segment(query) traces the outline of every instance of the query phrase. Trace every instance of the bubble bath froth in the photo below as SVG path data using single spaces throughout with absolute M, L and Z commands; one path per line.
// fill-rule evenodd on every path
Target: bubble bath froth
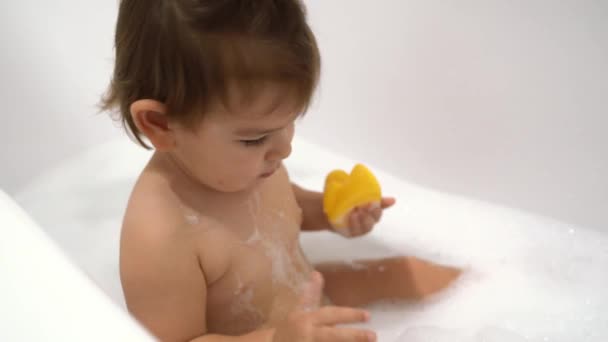
M 605 234 L 581 228 L 573 228 L 564 224 L 488 205 L 481 213 L 468 211 L 474 202 L 462 201 L 451 205 L 446 220 L 422 207 L 409 207 L 407 224 L 401 224 L 388 214 L 378 232 L 357 241 L 346 241 L 325 233 L 301 237 L 304 248 L 313 259 L 344 259 L 348 260 L 389 255 L 406 254 L 461 267 L 465 270 L 462 276 L 452 287 L 423 302 L 402 304 L 378 303 L 371 307 L 372 321 L 365 325 L 379 331 L 380 341 L 412 342 L 421 341 L 491 342 L 600 341 L 608 340 L 608 270 L 608 238 Z M 332 245 L 332 251 L 321 249 L 323 245 Z M 461 227 L 457 231 L 448 227 Z

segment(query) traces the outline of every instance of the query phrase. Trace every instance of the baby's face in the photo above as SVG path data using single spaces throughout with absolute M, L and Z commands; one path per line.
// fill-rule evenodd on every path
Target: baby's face
M 294 123 L 299 113 L 286 101 L 277 105 L 276 99 L 267 96 L 233 114 L 219 110 L 210 112 L 193 132 L 182 129 L 176 131 L 177 147 L 174 151 L 174 155 L 188 174 L 204 185 L 221 192 L 237 192 L 251 189 L 273 174 L 280 166 L 283 159 L 287 158 L 291 152 L 291 144 L 294 133 Z

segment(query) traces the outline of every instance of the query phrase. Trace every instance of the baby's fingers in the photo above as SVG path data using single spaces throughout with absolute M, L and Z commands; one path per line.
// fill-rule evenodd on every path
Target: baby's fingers
M 353 230 L 356 231 L 360 229 L 362 224 L 361 219 L 362 212 L 358 209 L 354 209 L 349 216 L 349 223 L 348 227 Z
M 382 215 L 382 210 L 380 207 L 376 207 L 372 209 L 371 210 L 371 214 L 375 221 L 378 222 L 380 219 Z
M 369 320 L 369 314 L 364 310 L 345 307 L 325 306 L 313 313 L 312 322 L 314 325 L 331 326 L 338 324 L 349 324 L 365 322 Z
M 340 342 L 372 342 L 376 341 L 376 335 L 374 332 L 366 330 L 349 328 L 344 328 L 324 327 L 317 330 L 315 334 L 315 341 Z
M 386 209 L 392 206 L 396 203 L 396 199 L 392 197 L 386 197 L 381 199 L 380 207 L 383 209 Z
M 362 227 L 365 229 L 362 229 L 366 232 L 372 229 L 375 224 L 377 221 L 373 216 L 373 214 L 371 213 L 364 213 L 366 214 L 362 215 Z

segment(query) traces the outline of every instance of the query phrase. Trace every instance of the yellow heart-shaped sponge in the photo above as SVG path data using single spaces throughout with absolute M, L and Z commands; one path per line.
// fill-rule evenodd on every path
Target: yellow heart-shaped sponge
M 374 203 L 379 204 L 381 199 L 381 188 L 376 178 L 367 167 L 361 164 L 356 164 L 349 175 L 344 170 L 335 170 L 328 174 L 325 181 L 323 204 L 324 211 L 334 228 L 346 228 L 348 215 L 351 210 L 358 206 Z

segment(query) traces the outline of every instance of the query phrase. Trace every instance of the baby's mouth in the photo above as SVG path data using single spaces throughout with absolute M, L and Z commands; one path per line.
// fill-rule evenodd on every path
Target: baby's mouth
M 278 170 L 278 166 L 274 168 L 272 168 L 274 169 L 270 171 L 262 174 L 260 176 L 261 178 L 265 178 L 269 177 L 273 174 Z

